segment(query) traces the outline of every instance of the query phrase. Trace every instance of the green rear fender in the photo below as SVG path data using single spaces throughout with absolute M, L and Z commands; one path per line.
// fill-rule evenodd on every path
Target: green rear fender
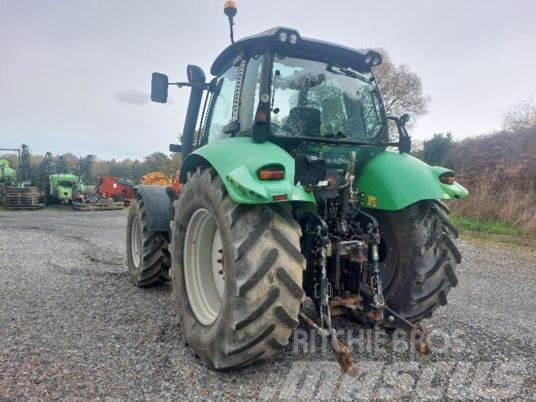
M 223 139 L 206 145 L 198 149 L 187 157 L 181 168 L 181 182 L 185 182 L 187 178 L 187 173 L 195 170 L 197 166 L 208 163 L 213 167 L 221 178 L 231 198 L 238 203 L 251 204 L 258 204 L 291 201 L 300 201 L 315 204 L 314 196 L 304 191 L 303 187 L 294 185 L 294 159 L 290 154 L 280 147 L 270 142 L 254 143 L 249 136 Z M 282 165 L 285 172 L 284 180 L 262 181 L 257 178 L 257 171 L 261 168 L 269 165 Z
M 384 210 L 399 210 L 418 201 L 434 199 L 450 200 L 466 198 L 468 191 L 456 181 L 453 185 L 444 184 L 438 180 L 440 175 L 451 170 L 441 167 L 431 166 L 410 155 L 386 151 L 382 151 L 374 155 L 364 166 L 358 174 L 358 189 L 364 193 L 364 203 L 366 207 Z
M 256 204 L 291 201 L 300 201 L 312 206 L 316 204 L 313 195 L 304 191 L 303 187 L 294 185 L 294 159 L 288 152 L 271 142 L 255 143 L 248 136 L 220 140 L 199 148 L 184 161 L 181 171 L 181 183 L 186 181 L 188 172 L 194 171 L 198 165 L 210 164 L 222 179 L 231 198 L 239 203 Z M 444 184 L 439 181 L 439 176 L 451 170 L 441 167 L 431 166 L 409 155 L 381 150 L 377 148 L 372 152 L 365 147 L 355 149 L 358 155 L 357 166 L 358 188 L 364 195 L 364 203 L 366 207 L 384 210 L 399 210 L 421 200 L 434 199 L 452 200 L 465 198 L 468 193 L 466 189 L 456 182 L 452 185 Z M 257 178 L 257 171 L 262 167 L 275 164 L 282 165 L 285 171 L 285 179 L 276 181 L 262 181 Z M 346 154 L 349 148 L 336 149 L 337 155 Z

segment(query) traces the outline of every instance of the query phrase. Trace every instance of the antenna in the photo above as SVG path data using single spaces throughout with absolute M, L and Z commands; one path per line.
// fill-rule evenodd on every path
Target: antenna
M 230 31 L 230 35 L 231 43 L 234 44 L 234 34 L 233 30 L 234 22 L 234 17 L 237 13 L 237 5 L 236 1 L 232 0 L 226 0 L 224 3 L 224 12 L 227 16 L 229 21 Z

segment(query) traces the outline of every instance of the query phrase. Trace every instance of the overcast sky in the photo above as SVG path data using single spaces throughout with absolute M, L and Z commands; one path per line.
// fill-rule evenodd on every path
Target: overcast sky
M 212 61 L 229 42 L 227 20 L 222 12 L 223 0 L 130 0 L 0 0 L 0 147 L 17 147 L 23 142 L 30 144 L 33 152 L 96 154 L 101 158 L 140 158 L 156 150 L 167 152 L 168 146 L 182 129 L 189 90 L 170 89 L 171 103 L 164 105 L 149 102 L 150 78 L 153 71 L 167 72 L 171 79 L 184 80 L 186 64 L 198 64 L 208 73 Z M 536 0 L 384 0 L 380 1 L 240 0 L 235 35 L 240 38 L 277 25 L 295 27 L 304 36 L 322 39 L 354 47 L 384 47 L 395 62 L 406 64 L 422 78 L 425 92 L 432 97 L 429 113 L 419 121 L 412 134 L 419 139 L 430 137 L 434 132 L 451 131 L 456 139 L 488 132 L 499 127 L 504 112 L 522 99 L 536 97 Z

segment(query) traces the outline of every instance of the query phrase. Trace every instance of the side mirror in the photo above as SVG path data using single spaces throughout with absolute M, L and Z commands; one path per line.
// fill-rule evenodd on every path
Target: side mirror
M 398 147 L 400 153 L 410 153 L 412 144 L 411 139 L 404 125 L 409 121 L 409 114 L 403 114 L 400 118 L 392 116 L 387 116 L 387 119 L 394 121 L 397 127 L 399 135 L 399 143 L 388 144 L 393 145 Z
M 182 145 L 180 144 L 170 144 L 169 147 L 169 151 L 173 153 L 178 153 L 182 152 Z
M 155 72 L 154 71 L 152 75 L 151 86 L 151 100 L 154 102 L 163 103 L 167 103 L 168 93 L 168 87 L 169 81 L 167 75 Z
M 401 136 L 399 140 L 398 148 L 399 148 L 400 153 L 410 153 L 412 144 L 411 143 L 411 138 L 408 136 Z

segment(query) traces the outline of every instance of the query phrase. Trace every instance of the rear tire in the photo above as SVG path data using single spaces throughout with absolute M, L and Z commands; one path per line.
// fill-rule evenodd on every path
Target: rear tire
M 409 321 L 416 323 L 425 318 L 431 317 L 433 312 L 439 307 L 447 304 L 447 296 L 451 289 L 459 283 L 456 274 L 456 265 L 461 262 L 461 255 L 453 240 L 458 237 L 458 232 L 448 218 L 449 209 L 441 201 L 422 201 L 398 211 L 368 211 L 378 219 L 382 239 L 393 239 L 396 246 L 386 245 L 387 250 L 396 251 L 396 256 L 383 256 L 392 265 L 386 268 L 395 270 L 387 276 L 391 277 L 389 284 L 384 282 L 384 294 L 387 305 Z M 382 272 L 382 278 L 386 273 Z
M 144 210 L 144 199 L 138 194 L 132 201 L 129 210 L 127 225 L 127 261 L 131 282 L 138 287 L 147 287 L 157 285 L 169 279 L 170 257 L 168 249 L 169 243 L 169 234 L 162 232 L 155 232 L 148 230 L 147 223 L 147 217 Z
M 293 330 L 297 327 L 300 305 L 304 298 L 302 279 L 305 261 L 299 250 L 301 231 L 285 205 L 245 205 L 234 202 L 227 193 L 221 179 L 212 168 L 205 167 L 189 174 L 187 182 L 181 189 L 181 195 L 175 205 L 175 218 L 172 224 L 172 239 L 171 250 L 173 266 L 171 271 L 174 301 L 185 340 L 206 365 L 215 369 L 226 369 L 242 367 L 271 357 L 286 346 Z M 184 265 L 184 260 L 193 261 L 189 255 L 195 254 L 205 261 L 202 251 L 211 252 L 205 241 L 192 242 L 188 230 L 195 231 L 196 220 L 208 211 L 213 222 L 211 231 L 216 230 L 221 241 L 223 259 L 224 285 L 217 313 L 212 316 L 201 313 L 194 296 L 187 293 L 193 291 L 189 277 L 191 268 Z M 196 244 L 203 250 L 192 251 Z

